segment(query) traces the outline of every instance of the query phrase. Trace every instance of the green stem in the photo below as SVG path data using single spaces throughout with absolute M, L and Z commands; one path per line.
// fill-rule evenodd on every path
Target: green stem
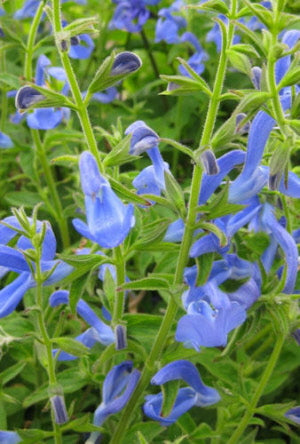
M 124 410 L 114 434 L 109 444 L 121 444 L 123 438 L 126 433 L 130 420 L 135 409 L 138 406 L 139 400 L 149 383 L 154 370 L 156 361 L 159 359 L 166 342 L 169 333 L 177 312 L 177 304 L 172 296 L 170 297 L 166 312 L 148 358 L 146 362 L 139 382 Z M 175 288 L 182 283 L 184 270 L 187 264 L 189 257 L 189 252 L 193 238 L 197 215 L 198 200 L 200 191 L 202 176 L 202 166 L 195 164 L 193 173 L 190 196 L 188 207 L 188 212 L 186 220 L 184 233 L 180 249 L 173 285 Z M 219 65 L 216 76 L 213 93 L 210 102 L 200 145 L 201 146 L 208 144 L 212 134 L 219 106 L 221 93 L 226 71 L 227 63 L 227 57 L 226 53 L 227 47 L 227 41 L 223 42 Z M 233 0 L 233 12 L 236 11 L 237 0 Z M 232 38 L 232 23 L 229 26 L 229 32 L 231 36 L 230 43 Z
M 116 292 L 116 296 L 114 306 L 112 321 L 112 325 L 115 327 L 116 325 L 121 323 L 124 309 L 124 303 L 125 291 L 118 291 L 118 287 L 123 284 L 124 284 L 125 280 L 125 263 L 123 250 L 121 245 L 117 247 L 115 247 L 114 251 L 116 270 L 117 279 Z
M 57 48 L 59 52 L 62 64 L 66 73 L 72 94 L 74 100 L 77 108 L 77 112 L 86 141 L 89 149 L 96 159 L 101 172 L 104 173 L 104 169 L 97 146 L 97 142 L 93 131 L 87 109 L 82 97 L 78 82 L 71 63 L 67 53 L 62 51 L 60 47 L 59 35 L 63 32 L 61 21 L 60 0 L 52 0 L 53 9 L 54 27 L 54 32 L 55 32 Z
M 32 129 L 31 132 L 34 142 L 39 160 L 42 166 L 46 181 L 52 198 L 55 211 L 55 216 L 60 232 L 62 240 L 63 246 L 66 249 L 70 244 L 69 233 L 67 220 L 64 216 L 63 210 L 51 169 L 49 165 L 46 153 L 42 141 L 41 142 L 39 131 Z
M 36 264 L 36 303 L 39 308 L 37 316 L 38 320 L 39 331 L 44 345 L 46 349 L 47 359 L 47 370 L 49 382 L 49 387 L 53 388 L 57 387 L 57 381 L 55 371 L 55 365 L 52 350 L 52 346 L 51 341 L 49 337 L 45 323 L 43 312 L 43 278 L 40 263 L 40 257 Z M 55 421 L 54 415 L 52 413 L 52 421 L 53 425 L 54 437 L 55 444 L 62 444 L 62 439 L 61 432 L 59 426 Z M 41 250 L 39 247 L 39 255 L 41 258 Z
M 281 350 L 284 343 L 285 337 L 282 335 L 278 337 L 274 348 L 259 384 L 251 401 L 241 421 L 235 431 L 231 437 L 227 442 L 227 444 L 235 444 L 240 442 L 240 438 L 247 427 L 254 413 L 258 403 L 272 374 L 277 362 L 280 355 Z
M 68 247 L 70 243 L 68 225 L 63 213 L 63 210 L 58 193 L 53 175 L 50 167 L 48 161 L 43 144 L 40 138 L 39 131 L 31 129 L 31 133 L 36 149 L 36 154 L 40 163 L 41 163 L 46 180 L 52 199 L 54 209 L 50 212 L 54 215 L 59 227 L 62 241 L 64 248 Z M 42 16 L 44 3 L 45 2 L 41 1 L 32 22 L 31 28 L 28 36 L 24 70 L 24 75 L 27 80 L 32 80 L 33 75 L 32 72 L 32 65 L 34 50 L 34 46 L 36 38 L 38 27 Z M 48 198 L 47 203 L 49 207 L 49 204 Z
M 0 127 L 0 131 L 4 131 L 5 129 L 6 122 L 7 116 L 7 107 L 8 103 L 7 96 L 7 92 L 5 88 L 3 88 L 1 95 L 1 114 Z M 5 73 L 6 71 L 6 57 L 5 50 L 4 50 L 0 48 L 0 72 Z
M 44 3 L 42 0 L 39 4 L 39 5 L 31 25 L 30 30 L 28 37 L 26 51 L 26 53 L 24 71 L 24 75 L 27 80 L 32 81 L 33 73 L 32 68 L 32 64 L 34 49 L 34 45 L 38 28 L 42 15 L 43 11 Z

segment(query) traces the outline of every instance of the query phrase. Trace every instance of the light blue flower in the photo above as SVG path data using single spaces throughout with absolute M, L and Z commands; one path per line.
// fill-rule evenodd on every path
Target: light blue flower
M 92 348 L 96 342 L 100 343 L 106 346 L 115 342 L 115 336 L 111 327 L 105 324 L 83 299 L 79 299 L 76 308 L 77 312 L 91 327 L 83 333 L 75 338 L 75 339 L 83 344 L 87 347 Z M 58 290 L 51 295 L 50 298 L 49 303 L 52 308 L 62 304 L 69 304 L 69 292 L 65 290 Z M 77 359 L 76 357 L 65 352 L 60 352 L 57 360 L 61 361 Z M 59 350 L 53 350 L 55 355 Z
M 14 145 L 10 137 L 4 133 L 2 132 L 0 132 L 0 148 L 4 149 L 8 149 L 13 147 Z
M 168 364 L 158 371 L 151 380 L 151 384 L 156 385 L 162 385 L 170 381 L 177 380 L 182 380 L 187 383 L 190 387 L 180 388 L 171 411 L 168 416 L 163 416 L 161 412 L 163 401 L 163 392 L 153 395 L 147 395 L 145 398 L 146 401 L 143 407 L 144 413 L 150 418 L 159 422 L 163 426 L 168 426 L 176 422 L 179 417 L 185 413 L 191 408 L 195 406 L 204 407 L 212 405 L 216 403 L 220 400 L 220 396 L 217 390 L 204 384 L 196 367 L 191 362 L 184 360 L 178 360 Z
M 117 6 L 114 12 L 114 14 L 109 26 L 111 30 L 112 29 L 118 29 L 125 30 L 131 32 L 140 32 L 150 16 L 150 12 L 145 6 L 157 4 L 160 0 L 112 0 Z
M 286 417 L 297 424 L 300 424 L 300 406 L 297 406 L 287 411 L 284 416 Z
M 0 431 L 0 440 L 1 444 L 17 444 L 21 442 L 21 439 L 17 432 L 9 431 Z
M 2 270 L 2 275 L 10 271 L 19 272 L 19 276 L 0 291 L 0 318 L 7 316 L 14 311 L 28 289 L 35 287 L 36 283 L 32 275 L 31 269 L 23 253 L 28 249 L 34 249 L 28 237 L 21 235 L 18 240 L 15 248 L 5 245 L 18 234 L 15 230 L 4 225 L 0 224 L 0 266 L 5 267 Z M 69 274 L 73 268 L 69 265 L 60 260 L 54 260 L 56 249 L 56 240 L 49 222 L 46 222 L 46 232 L 42 247 L 41 268 L 43 272 L 54 270 L 42 285 L 52 285 L 58 282 Z M 17 230 L 21 230 L 21 226 L 15 216 L 11 216 L 2 220 Z M 37 221 L 37 234 L 42 230 L 43 222 Z M 32 219 L 28 218 L 29 223 L 32 223 Z M 32 264 L 33 269 L 35 264 Z
M 135 223 L 134 212 L 134 208 L 132 204 L 126 205 L 118 198 L 111 188 L 109 183 L 100 173 L 95 159 L 93 155 L 87 151 L 81 154 L 79 164 L 82 189 L 85 195 L 85 202 L 87 221 L 87 225 L 79 219 L 74 219 L 73 224 L 75 228 L 80 234 L 97 243 L 104 248 L 114 248 L 122 243 Z
M 159 18 L 157 21 L 155 35 L 155 42 L 165 41 L 170 44 L 177 43 L 181 42 L 178 33 L 179 33 L 180 29 L 184 28 L 187 24 L 185 19 L 177 14 L 184 5 L 184 2 L 181 0 L 177 0 L 168 8 L 163 8 L 158 12 Z
M 79 40 L 72 40 L 71 38 L 71 43 L 70 48 L 68 54 L 70 58 L 77 59 L 85 59 L 89 58 L 94 50 L 95 46 L 95 45 L 92 38 L 91 38 L 89 34 L 81 34 L 77 36 Z
M 187 63 L 198 75 L 202 74 L 205 68 L 204 62 L 208 59 L 208 56 L 200 44 L 197 37 L 193 33 L 189 32 L 185 32 L 180 38 L 180 42 L 188 42 L 195 48 L 195 53 L 188 59 Z M 190 77 L 190 75 L 184 66 L 180 65 L 179 68 L 180 74 Z
M 102 391 L 102 402 L 95 411 L 93 423 L 98 426 L 101 426 L 108 417 L 121 411 L 125 406 L 129 400 L 140 378 L 140 372 L 132 367 L 133 365 L 131 361 L 125 361 L 120 364 L 113 367 L 107 375 L 104 381 Z M 89 444 L 95 443 L 99 436 L 99 432 L 93 432 L 88 439 Z

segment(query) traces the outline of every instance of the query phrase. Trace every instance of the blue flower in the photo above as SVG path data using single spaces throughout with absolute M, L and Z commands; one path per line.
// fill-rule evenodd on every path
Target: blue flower
M 147 395 L 145 398 L 146 401 L 143 407 L 144 413 L 153 420 L 159 421 L 162 426 L 168 426 L 176 422 L 178 418 L 194 406 L 203 407 L 209 406 L 217 403 L 220 399 L 220 395 L 215 389 L 204 384 L 199 374 L 197 369 L 191 362 L 184 360 L 177 360 L 167 365 L 157 372 L 151 380 L 151 384 L 156 385 L 162 385 L 170 381 L 177 380 L 182 380 L 191 386 L 190 387 L 180 388 L 171 411 L 168 416 L 163 416 L 161 411 L 163 403 L 163 396 L 162 392 L 154 395 Z
M 117 6 L 115 10 L 114 15 L 110 23 L 110 29 L 117 29 L 126 30 L 130 32 L 138 32 L 142 30 L 143 26 L 146 22 L 150 16 L 150 11 L 145 7 L 148 5 L 153 5 L 157 4 L 161 0 L 112 0 Z
M 0 148 L 4 149 L 8 149 L 13 147 L 14 145 L 10 137 L 4 133 L 2 132 L 0 132 Z
M 198 75 L 202 74 L 205 68 L 204 63 L 208 58 L 207 54 L 201 46 L 197 37 L 193 33 L 189 32 L 185 32 L 180 38 L 180 42 L 189 42 L 195 49 L 195 53 L 188 59 L 187 63 Z M 184 66 L 180 65 L 179 70 L 183 76 L 184 75 L 190 77 L 190 75 Z
M 89 348 L 92 348 L 95 343 L 98 342 L 104 345 L 108 345 L 115 342 L 115 336 L 110 326 L 106 325 L 89 306 L 83 299 L 79 299 L 76 308 L 77 313 L 92 327 L 87 330 L 82 334 L 74 338 Z M 51 295 L 49 302 L 50 306 L 55 307 L 62 304 L 69 304 L 69 292 L 64 290 L 58 290 Z M 60 361 L 76 359 L 76 357 L 64 352 L 60 352 L 58 359 Z M 57 353 L 57 350 L 53 350 L 54 353 Z
M 158 195 L 160 195 L 161 191 L 165 189 L 165 172 L 169 173 L 169 166 L 163 159 L 158 148 L 159 136 L 149 127 L 142 121 L 136 121 L 127 128 L 125 132 L 126 135 L 131 134 L 131 140 L 129 154 L 138 155 L 144 152 L 146 152 L 151 160 L 153 165 L 142 170 L 138 176 L 134 179 L 133 184 L 137 189 L 139 194 L 144 194 L 148 193 Z
M 291 420 L 292 421 L 298 424 L 300 424 L 300 406 L 297 406 L 287 411 L 284 416 Z
M 101 426 L 108 417 L 121 411 L 125 406 L 129 400 L 140 378 L 140 371 L 133 369 L 133 365 L 131 361 L 124 361 L 124 362 L 111 368 L 104 381 L 102 391 L 102 402 L 95 411 L 93 423 L 97 426 Z M 91 434 L 88 443 L 95 443 L 99 435 L 98 431 Z
M 77 36 L 78 40 L 71 39 L 71 43 L 70 48 L 68 53 L 69 57 L 73 58 L 74 59 L 86 59 L 90 57 L 95 47 L 95 45 L 90 35 L 86 34 L 81 34 Z
M 4 218 L 2 222 L 9 224 L 13 229 L 1 224 L 0 225 L 0 266 L 4 267 L 3 274 L 12 271 L 19 273 L 19 276 L 0 291 L 0 318 L 8 315 L 13 312 L 27 290 L 33 287 L 37 284 L 32 276 L 32 272 L 24 255 L 28 249 L 33 249 L 30 239 L 22 234 L 19 238 L 15 248 L 5 245 L 17 235 L 17 230 L 21 230 L 20 224 L 15 216 Z M 69 274 L 72 270 L 71 266 L 59 260 L 54 260 L 56 249 L 56 240 L 49 222 L 45 222 L 37 221 L 37 234 L 41 231 L 44 223 L 46 223 L 46 232 L 42 247 L 42 251 L 41 266 L 42 272 L 49 272 L 53 270 L 49 277 L 45 281 L 43 285 L 52 285 L 58 282 Z M 31 225 L 32 220 L 28 217 L 28 221 Z M 32 264 L 33 269 L 35 264 Z
M 287 270 L 284 291 L 286 293 L 292 293 L 294 290 L 297 274 L 298 266 L 298 252 L 296 243 L 292 235 L 288 233 L 288 232 L 277 219 L 274 214 L 274 209 L 270 204 L 266 203 L 261 206 L 261 211 L 253 221 L 251 227 L 255 229 L 255 231 L 264 231 L 270 235 L 270 244 L 262 256 L 262 262 L 267 272 L 269 272 L 279 245 L 284 253 Z
M 246 318 L 246 310 L 260 297 L 261 277 L 258 267 L 245 260 L 242 260 L 235 255 L 225 255 L 223 260 L 215 261 L 209 276 L 207 283 L 200 287 L 196 287 L 197 267 L 186 268 L 184 276 L 189 288 L 182 296 L 183 304 L 188 314 L 180 319 L 178 323 L 175 337 L 177 341 L 182 342 L 188 347 L 191 347 L 199 351 L 201 346 L 210 347 L 225 346 L 227 342 L 227 336 L 230 331 L 243 323 Z M 234 292 L 225 293 L 218 287 L 228 279 L 239 280 L 249 278 L 247 282 L 243 284 Z
M 109 183 L 100 173 L 95 159 L 93 155 L 87 151 L 81 154 L 79 163 L 82 189 L 85 195 L 85 203 L 87 219 L 87 225 L 79 219 L 74 219 L 73 224 L 75 228 L 80 234 L 97 243 L 104 248 L 114 248 L 122 243 L 135 223 L 134 214 L 134 208 L 132 204 L 126 205 L 118 198 L 111 188 Z
M 177 0 L 168 8 L 164 8 L 160 10 L 158 14 L 159 18 L 156 25 L 155 42 L 165 41 L 170 44 L 179 43 L 180 39 L 178 34 L 180 29 L 186 27 L 187 24 L 185 19 L 175 14 L 184 6 L 183 0 Z
M 17 444 L 22 441 L 21 440 L 20 435 L 19 437 L 18 433 L 11 431 L 0 431 L 0 442 L 3 444 Z
M 259 165 L 261 161 L 265 147 L 271 132 L 275 124 L 275 120 L 264 111 L 259 111 L 253 120 L 249 132 L 246 157 L 243 170 L 234 182 L 231 183 L 229 190 L 229 201 L 233 203 L 241 203 L 245 200 L 255 196 L 266 184 L 268 180 L 268 171 Z M 290 96 L 281 96 L 281 102 L 284 110 L 290 107 Z
M 16 11 L 14 15 L 15 20 L 16 19 L 23 19 L 30 18 L 34 17 L 41 0 L 26 0 L 22 8 Z M 86 0 L 74 0 L 76 3 L 81 4 L 86 4 Z M 62 0 L 62 4 L 63 3 L 69 0 Z

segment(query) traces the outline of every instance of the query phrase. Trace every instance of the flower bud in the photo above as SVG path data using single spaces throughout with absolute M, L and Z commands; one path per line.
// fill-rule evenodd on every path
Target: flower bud
M 64 397 L 60 395 L 57 395 L 50 398 L 51 406 L 53 413 L 54 413 L 55 421 L 58 424 L 63 424 L 69 421 L 68 415 L 66 409 Z

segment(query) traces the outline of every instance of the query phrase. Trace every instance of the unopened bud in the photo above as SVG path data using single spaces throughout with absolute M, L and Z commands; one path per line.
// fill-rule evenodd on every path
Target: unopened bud
M 66 409 L 64 397 L 60 395 L 56 395 L 50 398 L 51 406 L 53 413 L 54 413 L 55 421 L 58 424 L 63 424 L 69 421 L 68 416 Z
M 117 325 L 115 329 L 116 341 L 116 350 L 121 350 L 127 348 L 127 334 L 126 327 L 122 325 Z
M 219 173 L 219 168 L 214 154 L 213 151 L 212 151 L 208 149 L 201 154 L 201 160 L 203 164 L 203 166 L 207 175 L 215 175 Z

